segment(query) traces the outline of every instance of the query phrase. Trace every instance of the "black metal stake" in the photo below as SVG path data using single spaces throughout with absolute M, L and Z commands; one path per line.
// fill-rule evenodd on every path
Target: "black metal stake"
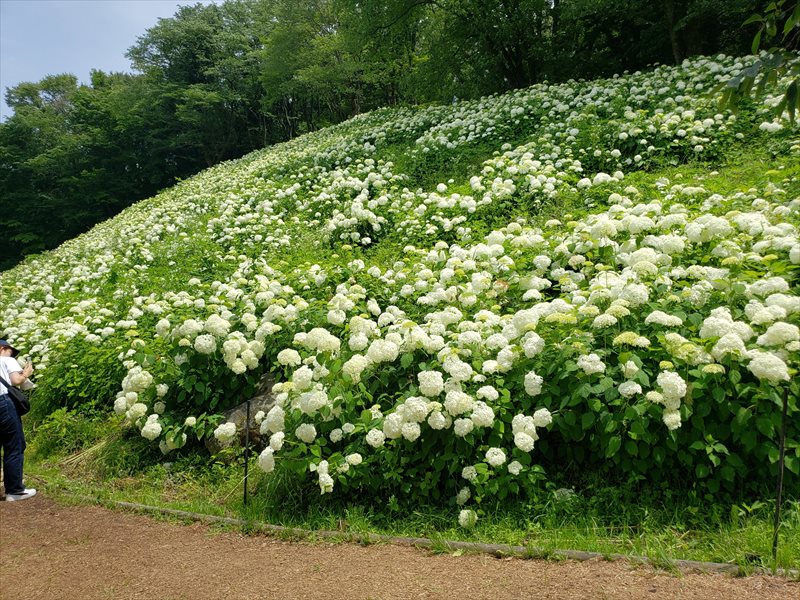
M 250 413 L 250 401 L 248 398 L 246 407 L 245 438 L 244 463 L 244 476 L 243 499 L 243 504 L 245 509 L 247 508 L 248 496 L 248 480 L 249 458 L 249 449 Z
M 783 400 L 781 430 L 779 445 L 779 467 L 776 490 L 776 506 L 774 519 L 772 553 L 773 561 L 777 561 L 778 534 L 780 519 L 780 513 L 782 501 L 782 493 L 784 470 L 785 442 L 787 423 L 789 389 L 787 385 Z

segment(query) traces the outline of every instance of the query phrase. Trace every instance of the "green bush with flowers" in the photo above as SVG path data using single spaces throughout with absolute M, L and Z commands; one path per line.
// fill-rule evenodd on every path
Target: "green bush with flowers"
M 642 479 L 696 487 L 709 495 L 758 491 L 774 476 L 783 397 L 789 397 L 786 469 L 800 476 L 797 369 L 800 362 L 800 235 L 800 137 L 795 126 L 772 119 L 771 95 L 734 115 L 720 109 L 708 92 L 756 59 L 719 56 L 600 81 L 545 85 L 447 106 L 384 109 L 223 164 L 141 203 L 56 250 L 1 275 L 0 328 L 39 365 L 42 406 L 108 405 L 132 431 L 169 453 L 188 452 L 209 435 L 234 446 L 241 432 L 221 414 L 251 395 L 267 370 L 276 378 L 274 408 L 255 416 L 264 441 L 256 460 L 267 474 L 280 465 L 319 486 L 319 492 L 457 503 L 462 526 L 474 524 L 481 501 L 527 496 L 549 478 L 572 482 L 591 471 L 618 481 Z M 749 188 L 720 193 L 706 187 L 704 178 L 646 178 L 648 170 L 731 157 L 756 136 L 770 143 L 785 166 Z M 460 172 L 429 185 L 430 179 L 455 165 Z

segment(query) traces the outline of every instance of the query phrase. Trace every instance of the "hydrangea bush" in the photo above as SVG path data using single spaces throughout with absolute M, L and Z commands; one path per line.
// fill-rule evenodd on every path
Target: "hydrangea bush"
M 630 185 L 625 176 L 656 166 L 719 158 L 749 136 L 771 136 L 796 164 L 800 152 L 797 131 L 768 118 L 772 96 L 736 115 L 720 111 L 708 91 L 755 60 L 718 56 L 599 81 L 546 85 L 447 106 L 381 110 L 210 169 L 136 206 L 54 251 L 1 275 L 0 330 L 31 354 L 41 373 L 39 396 L 54 407 L 116 388 L 115 397 L 99 398 L 166 454 L 212 433 L 224 445 L 237 440 L 236 425 L 222 422 L 220 412 L 248 397 L 266 370 L 277 376 L 275 408 L 256 416 L 267 442 L 257 461 L 269 473 L 279 464 L 315 479 L 321 492 L 399 493 L 463 505 L 458 522 L 471 527 L 481 500 L 529 493 L 550 472 L 595 470 L 668 481 L 691 477 L 711 492 L 766 481 L 776 460 L 781 398 L 788 392 L 793 417 L 797 415 L 800 305 L 798 293 L 800 200 L 796 178 L 726 195 L 711 192 L 699 181 L 657 181 L 655 187 Z M 417 182 L 442 171 L 466 151 L 487 156 L 467 177 L 420 188 Z M 800 428 L 791 419 L 787 467 L 800 474 Z M 581 213 L 544 221 L 538 212 L 568 201 Z

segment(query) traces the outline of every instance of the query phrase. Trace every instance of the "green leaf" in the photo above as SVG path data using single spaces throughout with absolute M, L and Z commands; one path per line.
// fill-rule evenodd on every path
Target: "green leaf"
M 774 463 L 778 462 L 779 458 L 779 449 L 773 445 L 768 448 L 768 456 L 770 463 Z
M 710 470 L 708 466 L 704 464 L 698 464 L 695 470 L 698 478 L 705 478 L 710 474 Z
M 777 33 L 777 26 L 774 18 L 768 18 L 766 21 L 766 31 L 769 37 L 774 37 Z
M 609 440 L 606 450 L 605 457 L 609 458 L 615 455 L 619 450 L 621 446 L 622 441 L 620 436 L 612 436 Z
M 595 422 L 595 418 L 594 413 L 589 412 L 582 414 L 581 421 L 581 426 L 584 431 L 590 429 Z
M 756 445 L 757 432 L 754 429 L 748 429 L 742 436 L 742 443 L 746 451 L 751 451 Z
M 763 32 L 763 28 L 760 28 L 754 37 L 752 44 L 751 49 L 752 54 L 757 54 L 760 46 L 762 34 Z
M 767 437 L 772 438 L 774 434 L 774 427 L 770 418 L 766 416 L 762 416 L 757 419 L 756 424 L 757 430 Z
M 570 396 L 566 406 L 571 407 L 576 406 L 582 403 L 583 400 L 584 399 L 577 395 L 573 395 L 571 396 Z
M 720 474 L 725 481 L 733 482 L 735 476 L 735 472 L 732 467 L 726 465 L 720 470 Z
M 625 449 L 628 454 L 632 456 L 638 456 L 638 447 L 635 441 L 631 440 L 625 441 Z
M 742 27 L 753 23 L 760 22 L 758 23 L 763 22 L 763 17 L 759 14 L 757 13 L 752 15 L 746 20 L 742 23 Z

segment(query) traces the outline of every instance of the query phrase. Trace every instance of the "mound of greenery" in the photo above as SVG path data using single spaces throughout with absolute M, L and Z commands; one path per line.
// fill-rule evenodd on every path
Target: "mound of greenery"
M 760 492 L 775 479 L 782 399 L 789 397 L 786 467 L 800 475 L 797 366 L 800 361 L 800 237 L 800 144 L 797 128 L 767 117 L 779 93 L 741 106 L 738 115 L 720 109 L 711 90 L 756 60 L 718 56 L 607 79 L 544 85 L 450 105 L 380 110 L 215 167 L 135 206 L 53 251 L 0 275 L 0 329 L 39 366 L 35 419 L 60 410 L 116 412 L 129 428 L 168 454 L 201 451 L 199 441 L 212 434 L 223 444 L 237 444 L 236 425 L 221 422 L 221 412 L 249 397 L 266 371 L 276 376 L 277 405 L 256 419 L 269 442 L 257 459 L 264 472 L 280 469 L 317 482 L 322 493 L 462 504 L 461 525 L 474 524 L 481 501 L 530 495 L 547 479 L 575 483 L 590 471 L 617 482 L 641 480 L 697 489 L 708 496 Z M 749 154 L 758 146 L 772 167 L 761 172 Z M 721 179 L 715 168 L 743 172 L 742 181 Z

